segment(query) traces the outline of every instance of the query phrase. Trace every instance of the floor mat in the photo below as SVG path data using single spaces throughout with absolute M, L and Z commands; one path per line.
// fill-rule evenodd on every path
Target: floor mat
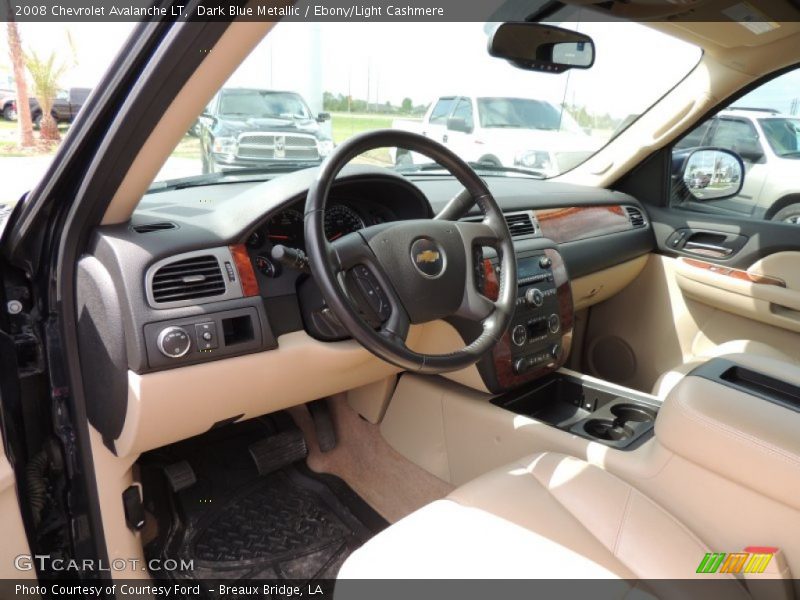
M 169 531 L 148 546 L 148 556 L 193 562 L 193 569 L 171 574 L 171 578 L 199 582 L 214 579 L 248 580 L 253 579 L 310 581 L 334 578 L 341 565 L 350 553 L 388 524 L 341 480 L 333 476 L 313 473 L 301 462 L 260 477 L 247 449 L 250 444 L 281 430 L 281 424 L 272 419 L 263 419 L 226 427 L 224 431 L 209 433 L 151 454 L 142 462 L 151 466 L 185 460 L 190 463 L 197 479 L 195 485 L 163 499 L 172 503 L 172 521 Z M 218 598 L 213 589 L 205 585 L 200 587 L 211 598 Z

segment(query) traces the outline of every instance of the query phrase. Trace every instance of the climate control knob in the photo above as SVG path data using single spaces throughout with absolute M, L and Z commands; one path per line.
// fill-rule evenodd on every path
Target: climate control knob
M 513 329 L 511 334 L 512 340 L 515 345 L 520 346 L 524 345 L 527 340 L 527 334 L 525 326 L 521 325 L 516 325 Z
M 541 290 L 537 288 L 533 287 L 528 289 L 525 293 L 525 298 L 527 303 L 536 307 L 542 306 L 544 300 L 544 296 Z
M 186 330 L 181 327 L 175 326 L 168 326 L 159 333 L 156 344 L 161 353 L 170 358 L 179 358 L 185 356 L 191 348 L 191 339 Z
M 548 327 L 551 333 L 557 333 L 560 329 L 560 319 L 557 314 L 553 313 L 548 318 Z

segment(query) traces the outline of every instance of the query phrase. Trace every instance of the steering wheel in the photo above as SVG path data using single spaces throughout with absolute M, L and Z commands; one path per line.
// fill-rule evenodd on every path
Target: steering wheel
M 507 330 L 515 308 L 517 280 L 515 255 L 511 235 L 501 210 L 483 180 L 460 158 L 441 144 L 418 134 L 393 130 L 376 130 L 353 137 L 337 147 L 321 166 L 307 196 L 304 219 L 306 247 L 312 274 L 327 304 L 351 336 L 379 358 L 407 370 L 432 374 L 461 369 L 474 363 L 493 348 Z M 371 226 L 329 242 L 324 231 L 324 212 L 332 184 L 340 170 L 356 156 L 375 148 L 398 146 L 425 155 L 445 167 L 466 189 L 453 198 L 434 219 L 400 221 Z M 483 331 L 472 343 L 452 353 L 432 355 L 415 352 L 405 344 L 410 325 L 452 316 L 456 316 L 479 322 Z M 478 290 L 476 276 L 480 254 L 474 250 L 483 246 L 496 248 L 500 259 L 499 290 L 497 300 L 490 300 Z M 352 302 L 343 284 L 358 291 L 379 318 L 380 323 L 367 321 Z M 480 222 L 458 221 L 475 202 L 485 215 Z

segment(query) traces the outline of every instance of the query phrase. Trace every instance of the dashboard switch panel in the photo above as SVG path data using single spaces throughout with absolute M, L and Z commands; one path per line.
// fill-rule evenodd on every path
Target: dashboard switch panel
M 149 367 L 153 369 L 182 366 L 188 364 L 203 362 L 237 354 L 243 354 L 276 347 L 277 343 L 264 317 L 255 306 L 213 312 L 208 312 L 194 316 L 150 323 L 144 326 L 145 341 Z

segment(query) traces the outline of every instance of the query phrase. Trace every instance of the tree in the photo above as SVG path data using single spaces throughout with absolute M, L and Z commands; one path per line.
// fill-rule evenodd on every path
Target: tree
M 9 54 L 12 65 L 16 89 L 16 97 L 19 143 L 20 147 L 34 147 L 31 116 L 25 72 L 24 58 L 21 41 L 17 25 L 12 19 L 13 12 L 9 0 L 6 1 L 8 18 L 7 27 Z
M 34 90 L 41 110 L 40 135 L 42 139 L 56 141 L 60 139 L 56 121 L 52 117 L 51 113 L 59 88 L 59 80 L 69 66 L 65 63 L 56 63 L 56 52 L 52 51 L 46 59 L 40 58 L 34 50 L 24 54 L 25 64 L 31 76 Z
M 413 110 L 413 102 L 411 98 L 406 97 L 402 100 L 401 105 L 401 111 L 406 114 L 411 114 Z

